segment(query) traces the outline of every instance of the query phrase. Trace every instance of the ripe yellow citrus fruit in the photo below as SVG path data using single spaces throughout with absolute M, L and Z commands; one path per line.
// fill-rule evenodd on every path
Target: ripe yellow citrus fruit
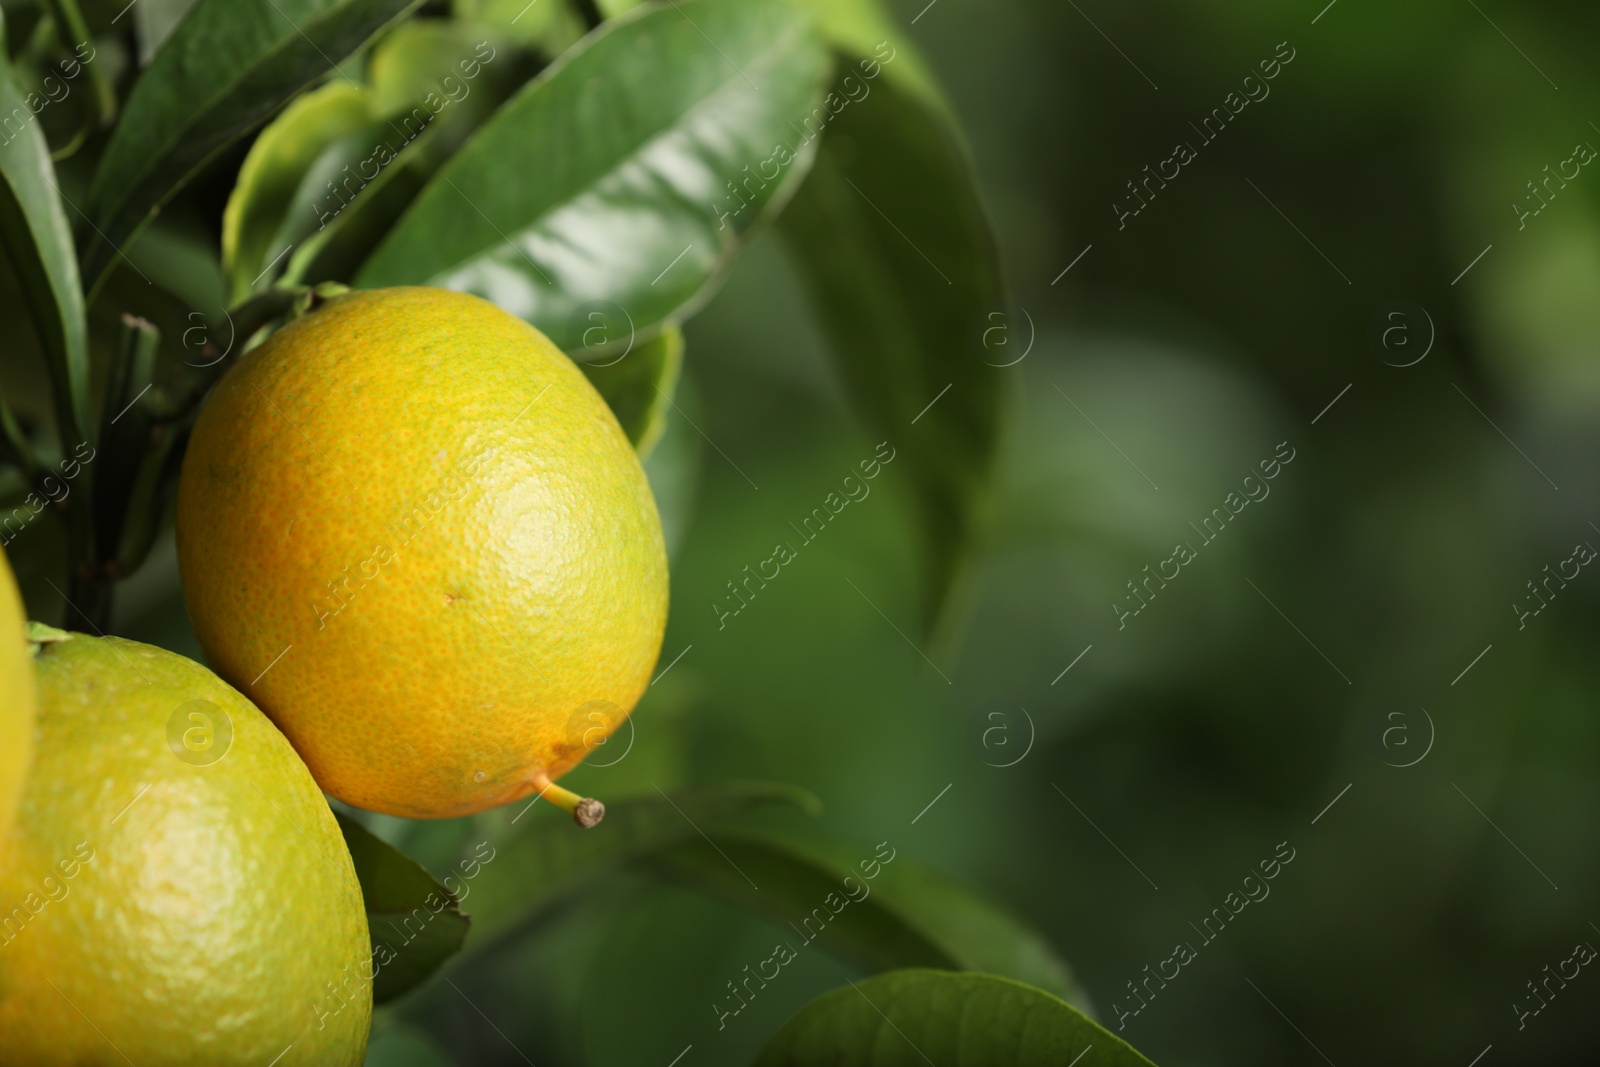
M 372 956 L 361 890 L 334 814 L 286 739 L 255 707 L 205 668 L 173 653 L 118 638 L 95 638 L 37 627 L 38 747 L 17 823 L 0 847 L 0 1061 L 39 1067 L 85 1064 L 355 1066 L 363 1061 L 371 1009 Z
M 32 748 L 35 709 L 33 676 L 24 629 L 25 615 L 20 595 L 8 563 L 0 552 L 0 839 L 11 826 L 22 791 Z
M 543 790 L 615 729 L 643 693 L 660 650 L 667 608 L 667 565 L 659 517 L 641 466 L 610 409 L 573 362 L 531 326 L 477 297 L 440 289 L 404 287 L 343 294 L 290 323 L 242 358 L 213 391 L 194 430 L 180 481 L 177 522 L 180 567 L 189 614 L 210 663 L 281 726 L 326 791 L 358 807 L 409 817 L 442 818 L 480 811 Z

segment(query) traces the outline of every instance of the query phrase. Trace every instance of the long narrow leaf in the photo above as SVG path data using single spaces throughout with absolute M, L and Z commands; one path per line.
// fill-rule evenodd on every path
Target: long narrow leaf
M 692 839 L 661 854 L 659 865 L 701 887 L 791 926 L 796 936 L 861 965 L 880 971 L 917 966 L 998 974 L 1039 987 L 1088 1011 L 1088 997 L 1044 937 L 983 896 L 932 870 L 897 855 L 833 844 L 803 844 L 772 835 L 718 834 L 706 839 Z
M 326 146 L 370 121 L 367 89 L 337 80 L 296 100 L 259 135 L 245 158 L 225 211 L 222 244 L 224 266 L 230 282 L 230 299 L 235 302 L 247 298 L 274 263 L 287 255 L 287 249 L 273 244 L 273 238 L 307 169 Z
M 45 138 L 29 100 L 18 85 L 4 46 L 4 22 L 0 15 L 0 114 L 11 116 L 0 135 L 0 239 L 18 277 L 49 362 L 60 436 L 68 450 L 85 439 L 88 404 L 88 346 L 84 299 L 70 231 Z M 17 116 L 22 116 L 20 129 L 12 128 Z
M 505 104 L 431 181 L 357 275 L 357 285 L 431 284 L 476 293 L 531 322 L 566 350 L 582 346 L 591 310 L 604 309 L 645 338 L 704 299 L 746 233 L 786 200 L 806 171 L 815 150 L 803 127 L 820 104 L 828 73 L 827 51 L 805 12 L 779 0 L 686 0 L 664 7 L 649 5 L 605 25 Z
M 925 536 L 925 619 L 933 626 L 965 558 L 984 526 L 988 479 L 999 439 L 1003 360 L 984 345 L 1008 310 L 996 246 L 966 158 L 943 116 L 917 94 L 880 77 L 865 98 L 843 109 L 828 128 L 815 169 L 779 222 L 832 342 L 837 365 L 855 404 L 876 437 L 886 438 L 905 458 Z
M 873 977 L 823 995 L 798 1013 L 773 1037 L 755 1061 L 755 1067 L 902 1067 L 928 1063 L 949 1067 L 1068 1067 L 1153 1067 L 1149 1059 L 1059 999 L 1026 985 L 998 977 L 931 970 L 901 970 Z
M 374 959 L 373 997 L 376 1004 L 391 1000 L 422 983 L 461 948 L 471 924 L 453 893 L 413 860 L 369 832 L 355 820 L 335 812 L 362 889 Z
M 314 81 L 329 75 L 344 77 L 336 65 L 388 23 L 420 0 L 200 0 L 163 45 L 135 86 L 93 178 L 86 211 L 93 224 L 83 232 L 85 278 L 94 287 L 130 236 L 203 165 L 267 118 Z

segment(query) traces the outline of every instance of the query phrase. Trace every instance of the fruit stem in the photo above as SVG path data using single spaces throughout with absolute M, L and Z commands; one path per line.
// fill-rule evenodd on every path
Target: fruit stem
M 558 807 L 573 814 L 577 826 L 587 829 L 599 824 L 605 813 L 605 805 L 594 798 L 585 798 L 553 783 L 544 775 L 540 775 L 533 781 L 541 797 Z
M 328 301 L 350 291 L 350 287 L 341 283 L 325 282 L 312 287 L 299 295 L 291 312 L 292 317 L 297 318 L 316 310 Z

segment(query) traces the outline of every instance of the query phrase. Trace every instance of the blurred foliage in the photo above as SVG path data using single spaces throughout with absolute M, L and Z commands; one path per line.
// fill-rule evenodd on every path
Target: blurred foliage
M 756 1067 L 804 1067 L 823 1063 L 847 1067 L 898 1067 L 922 1060 L 966 1067 L 1003 1063 L 1023 1067 L 1052 1067 L 1095 1050 L 1093 1062 L 1108 1067 L 1149 1067 L 1151 1062 L 1065 1004 L 1033 988 L 989 975 L 959 975 L 941 970 L 904 969 L 882 974 L 818 998 L 781 1029 L 756 1060 Z

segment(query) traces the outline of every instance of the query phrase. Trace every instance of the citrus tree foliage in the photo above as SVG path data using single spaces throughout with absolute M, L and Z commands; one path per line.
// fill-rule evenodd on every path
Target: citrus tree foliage
M 0 406 L 0 449 L 11 539 L 36 516 L 63 531 L 37 569 L 56 599 L 31 606 L 78 629 L 105 629 L 119 583 L 138 575 L 169 524 L 172 491 L 192 421 L 207 392 L 241 353 L 337 286 L 435 285 L 481 295 L 539 328 L 583 367 L 643 457 L 680 416 L 679 376 L 694 369 L 681 327 L 717 290 L 751 240 L 775 227 L 835 357 L 839 380 L 867 431 L 905 456 L 905 501 L 921 534 L 924 626 L 932 627 L 984 526 L 987 475 L 998 443 L 1001 395 L 983 339 L 1007 297 L 960 133 L 916 48 L 873 0 L 454 0 L 142 0 L 138 3 L 9 3 L 0 66 L 0 228 L 13 321 Z M 338 817 L 365 892 L 379 1001 L 421 997 L 484 953 L 537 944 L 564 907 L 622 875 L 690 888 L 794 927 L 815 958 L 886 976 L 822 999 L 774 1038 L 761 1062 L 907 1062 L 853 997 L 881 996 L 890 1024 L 974 1064 L 1022 1047 L 1049 1063 L 1091 1039 L 1107 1051 L 1086 1062 L 1145 1062 L 1057 997 L 1089 1010 L 1067 966 L 1043 938 L 973 890 L 895 858 L 889 842 L 857 859 L 849 847 L 727 832 L 727 825 L 763 810 L 815 811 L 815 799 L 789 786 L 735 782 L 619 798 L 601 828 L 582 834 L 540 809 L 417 831 L 343 810 Z M 424 1014 L 380 1031 L 370 1062 L 415 1062 L 432 1047 Z M 956 1009 L 975 1012 L 972 1032 L 949 1029 Z M 957 971 L 1005 974 L 957 983 Z M 389 842 L 412 841 L 415 860 Z

